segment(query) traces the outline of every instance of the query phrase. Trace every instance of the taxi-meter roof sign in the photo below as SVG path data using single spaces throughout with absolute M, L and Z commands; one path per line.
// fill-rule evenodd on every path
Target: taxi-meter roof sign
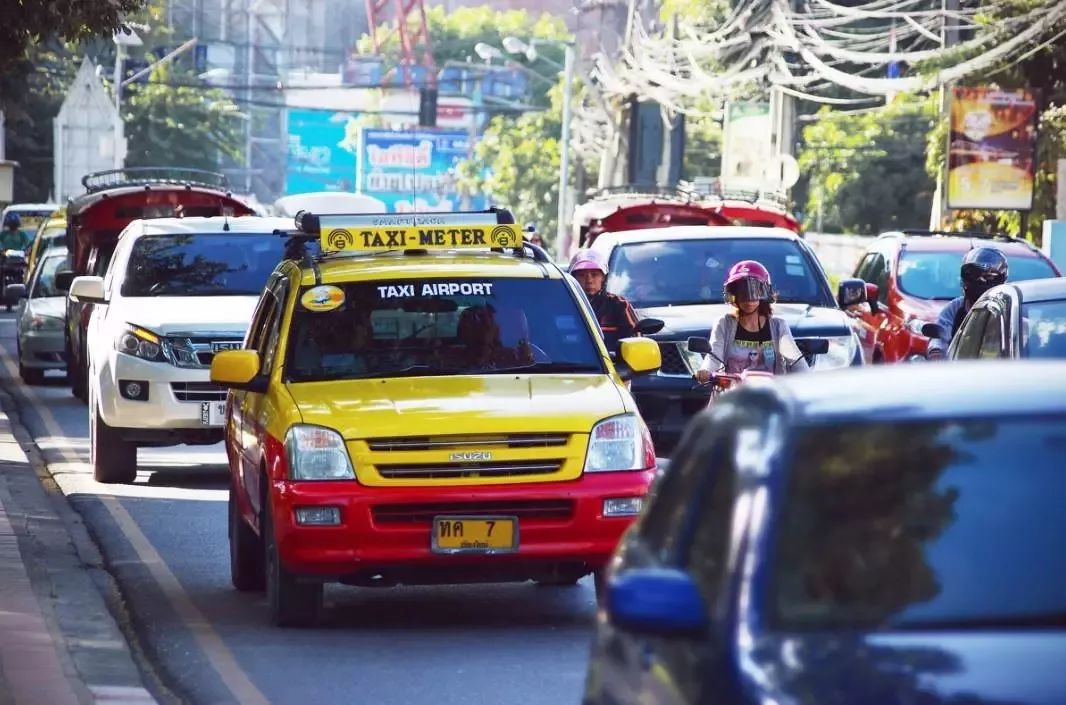
M 413 249 L 438 250 L 501 248 L 517 248 L 522 246 L 522 233 L 518 226 L 511 224 L 430 225 L 411 226 L 375 227 L 340 225 L 327 227 L 323 224 L 320 239 L 322 250 L 328 252 L 409 250 Z

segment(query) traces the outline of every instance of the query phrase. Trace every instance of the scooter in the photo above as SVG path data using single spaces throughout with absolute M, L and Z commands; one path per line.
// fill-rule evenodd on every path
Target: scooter
M 0 301 L 4 302 L 7 312 L 12 310 L 13 304 L 7 300 L 7 287 L 12 284 L 24 284 L 27 260 L 25 251 L 14 249 L 7 249 L 0 254 Z
M 696 337 L 689 337 L 687 345 L 690 352 L 709 355 L 722 366 L 720 370 L 712 373 L 708 381 L 703 383 L 697 382 L 696 388 L 709 386 L 711 393 L 710 404 L 720 394 L 750 381 L 775 377 L 772 372 L 761 370 L 746 370 L 738 374 L 723 372 L 726 364 L 711 351 L 710 342 L 706 338 Z M 809 365 L 814 355 L 827 353 L 828 349 L 828 341 L 823 339 L 802 339 L 795 342 L 803 357 L 790 360 L 786 359 L 786 366 L 789 370 L 803 359 L 807 360 Z

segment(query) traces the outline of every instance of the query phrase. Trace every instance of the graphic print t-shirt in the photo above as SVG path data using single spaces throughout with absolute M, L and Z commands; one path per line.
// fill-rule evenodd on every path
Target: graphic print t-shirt
M 774 368 L 775 358 L 769 321 L 767 320 L 759 330 L 754 332 L 749 331 L 738 325 L 733 342 L 727 351 L 726 372 L 736 374 L 749 370 L 773 372 Z

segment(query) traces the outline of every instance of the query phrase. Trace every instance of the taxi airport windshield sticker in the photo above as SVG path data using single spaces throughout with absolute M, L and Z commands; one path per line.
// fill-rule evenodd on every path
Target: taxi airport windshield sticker
M 328 312 L 336 309 L 344 303 L 345 297 L 344 291 L 336 286 L 328 285 L 321 285 L 310 289 L 301 296 L 301 304 L 307 310 L 315 312 Z
M 321 245 L 324 251 L 378 251 L 420 249 L 431 249 L 445 250 L 483 248 L 519 248 L 522 243 L 522 233 L 515 224 L 463 224 L 459 225 L 429 225 L 382 227 L 337 227 L 323 228 L 320 237 Z

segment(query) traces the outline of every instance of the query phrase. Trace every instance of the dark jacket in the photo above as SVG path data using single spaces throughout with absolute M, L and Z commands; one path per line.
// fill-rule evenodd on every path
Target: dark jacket
M 619 339 L 637 336 L 637 317 L 631 304 L 625 299 L 617 295 L 601 291 L 601 292 L 588 298 L 600 325 L 608 350 L 616 351 Z

